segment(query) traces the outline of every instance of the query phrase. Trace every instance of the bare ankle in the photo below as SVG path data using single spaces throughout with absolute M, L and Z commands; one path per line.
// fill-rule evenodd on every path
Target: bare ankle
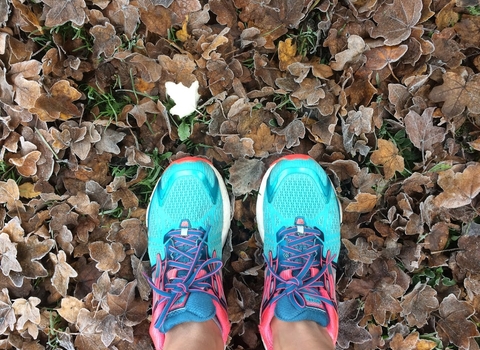
M 274 317 L 271 323 L 274 350 L 295 350 L 299 349 L 306 350 L 332 350 L 336 348 L 326 328 L 321 326 L 315 322 L 309 321 L 286 322 Z
M 220 350 L 224 349 L 224 345 L 221 332 L 219 326 L 212 320 L 204 322 L 185 322 L 174 327 L 165 334 L 164 350 L 194 350 L 192 349 L 199 350 L 207 349 Z

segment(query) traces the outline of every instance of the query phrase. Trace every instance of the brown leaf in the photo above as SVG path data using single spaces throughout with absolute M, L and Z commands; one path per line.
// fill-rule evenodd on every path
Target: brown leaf
M 253 190 L 258 190 L 265 170 L 265 166 L 263 162 L 257 159 L 251 159 L 239 158 L 230 169 L 230 176 L 228 181 L 232 186 L 232 192 L 234 196 L 240 196 L 249 193 Z
M 67 120 L 73 117 L 78 117 L 82 114 L 80 110 L 73 102 L 79 99 L 82 95 L 79 91 L 72 87 L 71 87 L 69 82 L 65 80 L 62 80 L 55 83 L 51 88 L 49 94 L 43 94 L 35 101 L 35 107 L 31 111 L 37 114 L 42 121 L 53 121 L 58 119 Z
M 107 301 L 110 314 L 121 317 L 127 326 L 133 326 L 143 321 L 147 316 L 147 310 L 149 306 L 149 302 L 135 300 L 135 289 L 137 282 L 136 280 L 128 283 L 120 294 L 116 295 L 109 293 L 107 295 Z
M 19 330 L 22 330 L 27 322 L 31 322 L 36 325 L 40 324 L 41 319 L 40 314 L 40 310 L 36 306 L 42 301 L 36 297 L 29 297 L 28 300 L 21 298 L 15 299 L 11 307 L 15 310 L 15 314 L 21 316 L 17 320 L 16 328 Z
M 255 298 L 257 294 L 243 283 L 239 281 L 234 276 L 233 281 L 233 287 L 228 294 L 227 298 L 229 322 L 234 323 L 240 323 L 246 318 L 251 315 L 255 313 Z
M 57 255 L 50 253 L 50 260 L 55 264 L 55 270 L 53 275 L 51 279 L 52 284 L 56 289 L 63 297 L 67 296 L 68 285 L 71 277 L 77 277 L 77 273 L 66 261 L 66 253 L 61 249 Z
M 359 194 L 355 196 L 355 198 L 356 202 L 353 202 L 349 203 L 345 210 L 350 212 L 367 213 L 368 213 L 373 210 L 373 209 L 376 205 L 378 198 L 378 196 L 373 194 L 367 193 L 359 193 Z
M 431 313 L 438 309 L 439 303 L 436 297 L 437 291 L 428 285 L 424 284 L 418 283 L 411 292 L 403 296 L 401 304 L 402 308 L 401 316 L 406 318 L 407 322 L 410 327 L 422 328 L 427 323 Z
M 97 328 L 100 322 L 109 314 L 103 310 L 91 312 L 84 308 L 79 311 L 77 318 L 77 326 L 80 334 L 76 337 L 74 345 L 76 349 L 83 350 L 109 350 L 103 343 L 101 339 L 101 333 L 96 331 Z
M 20 194 L 18 186 L 14 180 L 9 179 L 5 182 L 1 181 L 0 184 L 0 203 L 7 203 L 7 210 L 13 210 L 17 206 L 24 206 L 19 202 Z
M 9 276 L 10 271 L 22 272 L 22 268 L 17 259 L 17 252 L 16 245 L 10 241 L 10 236 L 6 233 L 0 233 L 0 266 L 4 276 Z
M 84 0 L 66 0 L 62 1 L 50 0 L 41 0 L 49 7 L 46 7 L 46 16 L 45 25 L 49 27 L 53 27 L 62 25 L 69 21 L 73 22 L 78 27 L 82 27 L 85 21 L 86 17 L 85 11 L 86 5 Z
M 241 138 L 237 135 L 230 135 L 225 138 L 224 146 L 224 150 L 226 154 L 230 154 L 235 158 L 248 157 L 252 157 L 256 154 L 253 146 L 255 141 L 249 138 Z
M 475 15 L 462 14 L 461 20 L 454 25 L 454 29 L 456 33 L 460 38 L 460 42 L 462 46 L 466 48 L 473 47 L 477 47 L 480 39 L 480 31 L 479 33 L 480 25 L 480 17 Z M 475 3 L 473 6 L 478 4 Z
M 363 237 L 359 237 L 354 244 L 347 239 L 342 239 L 342 242 L 345 246 L 348 252 L 348 257 L 353 261 L 360 262 L 366 264 L 370 264 L 380 256 L 379 252 L 374 250 L 368 242 Z
M 456 255 L 455 259 L 459 267 L 473 274 L 477 274 L 480 273 L 480 250 L 477 243 L 480 235 L 480 230 L 477 229 L 477 232 L 471 233 L 467 235 L 462 235 L 458 241 L 458 245 L 460 250 Z M 473 221 L 470 225 L 475 227 L 476 224 Z
M 390 346 L 391 350 L 418 350 L 417 343 L 418 345 L 419 337 L 419 333 L 417 332 L 413 332 L 405 337 L 405 340 L 402 335 L 403 334 L 397 333 L 395 334 L 390 342 Z
M 135 218 L 131 218 L 122 221 L 119 225 L 112 225 L 107 238 L 109 241 L 122 243 L 124 245 L 129 245 L 135 252 L 135 256 L 142 257 L 145 253 L 147 249 L 147 235 L 145 227 L 143 223 L 139 220 Z
M 151 289 L 149 282 L 145 276 L 149 274 L 151 269 L 150 268 L 150 263 L 147 261 L 142 261 L 133 254 L 131 257 L 131 262 L 134 276 L 137 282 L 137 286 L 136 286 L 141 298 L 144 300 L 149 300 Z
M 0 334 L 5 334 L 6 330 L 9 329 L 13 332 L 16 321 L 15 312 L 12 306 L 10 299 L 9 292 L 7 288 L 3 288 L 0 292 L 0 319 L 2 319 L 2 322 L 0 322 Z
M 437 207 L 452 208 L 456 208 L 470 204 L 475 197 L 480 193 L 480 178 L 478 175 L 480 172 L 480 164 L 476 163 L 469 166 L 461 173 L 456 173 L 451 169 L 439 173 L 438 184 L 444 191 L 444 192 L 440 194 L 434 199 L 434 203 Z
M 421 17 L 423 5 L 422 0 L 413 0 L 407 3 L 401 0 L 394 0 L 392 4 L 386 3 L 381 6 L 373 17 L 377 25 L 371 32 L 371 36 L 374 38 L 381 37 L 385 38 L 384 45 L 391 46 L 398 45 L 409 37 L 413 27 L 415 27 Z
M 74 324 L 77 322 L 77 318 L 80 311 L 84 306 L 84 302 L 74 297 L 70 296 L 67 296 L 61 299 L 61 305 L 60 309 L 57 309 L 58 314 L 63 318 L 70 323 Z
M 439 309 L 440 319 L 437 320 L 436 330 L 443 341 L 450 342 L 464 349 L 469 349 L 470 338 L 479 336 L 480 334 L 476 326 L 473 322 L 468 320 L 475 312 L 474 308 L 466 302 L 458 300 L 454 294 L 449 294 L 441 303 Z
M 433 151 L 433 145 L 441 142 L 444 140 L 446 132 L 444 128 L 435 126 L 433 124 L 433 114 L 435 110 L 434 106 L 429 108 L 425 109 L 421 116 L 412 109 L 405 117 L 405 128 L 410 140 L 412 141 L 413 145 L 423 152 L 428 151 Z
M 129 0 L 114 0 L 105 8 L 105 12 L 107 17 L 111 20 L 112 24 L 123 28 L 123 30 L 130 39 L 134 33 L 137 26 L 140 20 L 140 16 L 138 7 L 131 4 Z
M 42 258 L 54 247 L 55 243 L 54 239 L 47 239 L 40 242 L 37 235 L 31 235 L 22 242 L 18 243 L 17 248 L 17 258 L 22 268 L 22 275 L 27 278 L 34 279 L 48 276 L 48 272 L 43 265 L 43 264 L 38 261 Z
M 152 4 L 145 8 L 141 7 L 140 10 L 141 20 L 145 25 L 150 32 L 157 34 L 164 37 L 167 37 L 168 31 L 172 26 L 172 20 L 173 14 L 171 10 L 162 6 L 156 6 Z
M 264 157 L 266 156 L 275 149 L 275 142 L 276 138 L 271 132 L 270 128 L 264 123 L 262 123 L 257 130 L 244 136 L 253 140 L 253 147 L 255 151 L 255 157 Z
M 95 57 L 99 57 L 103 53 L 107 57 L 112 57 L 115 51 L 122 43 L 121 39 L 116 35 L 115 27 L 109 23 L 105 23 L 105 25 L 97 25 L 90 29 L 90 33 L 94 38 L 94 43 L 93 50 Z
M 338 71 L 342 71 L 347 63 L 355 63 L 363 59 L 363 54 L 368 48 L 365 43 L 361 36 L 355 35 L 350 35 L 348 39 L 348 48 L 345 50 L 336 54 L 335 55 L 335 61 L 330 64 L 331 69 Z
M 397 46 L 385 46 L 374 48 L 364 53 L 367 58 L 365 68 L 371 70 L 380 70 L 394 62 L 397 62 L 406 53 L 408 49 L 408 45 L 401 45 Z
M 76 283 L 74 294 L 75 297 L 79 299 L 83 299 L 88 293 L 92 292 L 92 286 L 97 280 L 100 277 L 101 273 L 96 267 L 95 261 L 90 261 L 87 265 L 85 257 L 81 257 L 74 266 L 78 274 L 77 278 L 75 279 Z
M 480 74 L 471 75 L 464 67 L 459 67 L 458 69 L 446 72 L 443 76 L 443 84 L 435 87 L 430 91 L 429 98 L 434 102 L 443 102 L 442 111 L 447 117 L 451 118 L 456 116 L 463 112 L 466 108 L 472 113 L 480 113 Z
M 286 148 L 289 149 L 300 145 L 300 139 L 303 139 L 305 136 L 305 126 L 303 122 L 299 119 L 295 119 L 287 125 L 284 129 L 277 131 L 278 130 L 273 130 L 276 134 L 285 136 L 286 142 Z
M 359 319 L 361 315 L 359 311 L 360 309 L 360 301 L 353 299 L 338 303 L 339 333 L 337 344 L 344 349 L 348 349 L 350 343 L 358 344 L 362 344 L 372 339 L 372 337 L 368 331 L 363 327 L 359 326 Z
M 120 154 L 120 149 L 117 145 L 118 142 L 122 141 L 126 134 L 122 132 L 119 132 L 109 128 L 104 128 L 101 134 L 101 139 L 99 142 L 95 143 L 95 147 L 99 154 L 106 153 Z
M 37 163 L 41 156 L 41 152 L 35 150 L 27 154 L 22 157 L 17 158 L 13 157 L 9 159 L 9 163 L 10 163 L 16 166 L 17 170 L 22 176 L 29 177 L 34 176 L 37 172 Z
M 121 243 L 114 242 L 110 244 L 101 241 L 97 241 L 89 244 L 88 247 L 91 258 L 97 262 L 96 267 L 101 271 L 107 271 L 113 273 L 117 273 L 121 267 L 120 263 L 125 259 L 126 255 L 124 251 L 123 246 Z
M 391 284 L 383 280 L 380 285 L 376 285 L 374 290 L 371 291 L 367 296 L 365 300 L 365 313 L 373 315 L 377 323 L 381 325 L 386 325 L 388 322 L 387 315 L 397 314 L 402 311 L 398 298 L 402 296 L 405 291 L 401 286 L 395 284 Z
M 444 6 L 436 15 L 435 19 L 435 23 L 439 31 L 441 31 L 446 28 L 455 25 L 459 21 L 461 17 L 459 13 L 455 10 L 456 4 L 456 0 L 452 0 Z
M 404 169 L 404 161 L 403 157 L 399 155 L 398 149 L 393 142 L 389 140 L 380 139 L 376 142 L 378 142 L 378 149 L 373 152 L 370 159 L 373 164 L 380 165 L 384 166 L 385 179 L 390 179 L 394 176 L 396 171 L 402 172 Z

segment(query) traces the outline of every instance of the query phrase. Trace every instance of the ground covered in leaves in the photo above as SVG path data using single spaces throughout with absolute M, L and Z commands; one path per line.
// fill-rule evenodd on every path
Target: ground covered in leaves
M 174 0 L 0 0 L 0 108 L 0 222 L 0 349 L 152 349 L 148 332 L 151 291 L 142 273 L 149 273 L 144 211 L 154 184 L 170 161 L 191 154 L 207 157 L 223 172 L 233 197 L 232 242 L 225 250 L 224 276 L 232 328 L 229 349 L 262 349 L 257 328 L 263 280 L 261 245 L 256 236 L 254 213 L 256 190 L 267 167 L 282 154 L 307 153 L 327 169 L 345 209 L 338 274 L 338 292 L 340 323 L 338 349 L 478 349 L 480 298 L 480 223 L 479 219 L 480 163 L 480 4 L 474 0 L 345 1 L 329 0 Z M 180 120 L 164 88 L 167 81 L 188 86 L 198 81 L 200 99 L 196 111 Z

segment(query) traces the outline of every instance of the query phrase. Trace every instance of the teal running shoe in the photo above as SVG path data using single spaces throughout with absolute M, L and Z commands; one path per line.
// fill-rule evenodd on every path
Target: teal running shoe
M 211 163 L 201 158 L 187 157 L 174 162 L 166 169 L 153 191 L 147 211 L 148 245 L 149 258 L 153 268 L 150 284 L 153 290 L 152 320 L 150 328 L 150 334 L 157 350 L 163 349 L 165 333 L 175 326 L 185 322 L 201 322 L 213 319 L 219 327 L 226 343 L 230 327 L 222 281 L 222 251 L 230 226 L 230 201 L 225 185 L 221 176 Z
M 336 278 L 336 268 L 340 247 L 341 208 L 333 186 L 323 169 L 310 157 L 303 155 L 290 155 L 280 159 L 270 166 L 261 183 L 257 201 L 257 219 L 258 229 L 264 245 L 264 256 L 266 263 L 264 289 L 260 317 L 260 331 L 266 350 L 273 349 L 271 323 L 274 316 L 281 320 L 289 322 L 307 320 L 316 322 L 327 329 L 334 344 L 338 334 L 338 317 L 335 288 Z

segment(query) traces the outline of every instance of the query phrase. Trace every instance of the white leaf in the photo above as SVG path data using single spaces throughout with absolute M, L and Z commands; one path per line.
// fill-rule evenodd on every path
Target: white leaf
M 175 106 L 171 108 L 170 113 L 179 116 L 180 118 L 184 118 L 192 113 L 196 110 L 198 101 L 200 97 L 198 93 L 199 84 L 197 80 L 189 87 L 185 87 L 182 83 L 166 82 L 165 85 L 166 89 L 166 93 L 170 96 L 175 103 Z

